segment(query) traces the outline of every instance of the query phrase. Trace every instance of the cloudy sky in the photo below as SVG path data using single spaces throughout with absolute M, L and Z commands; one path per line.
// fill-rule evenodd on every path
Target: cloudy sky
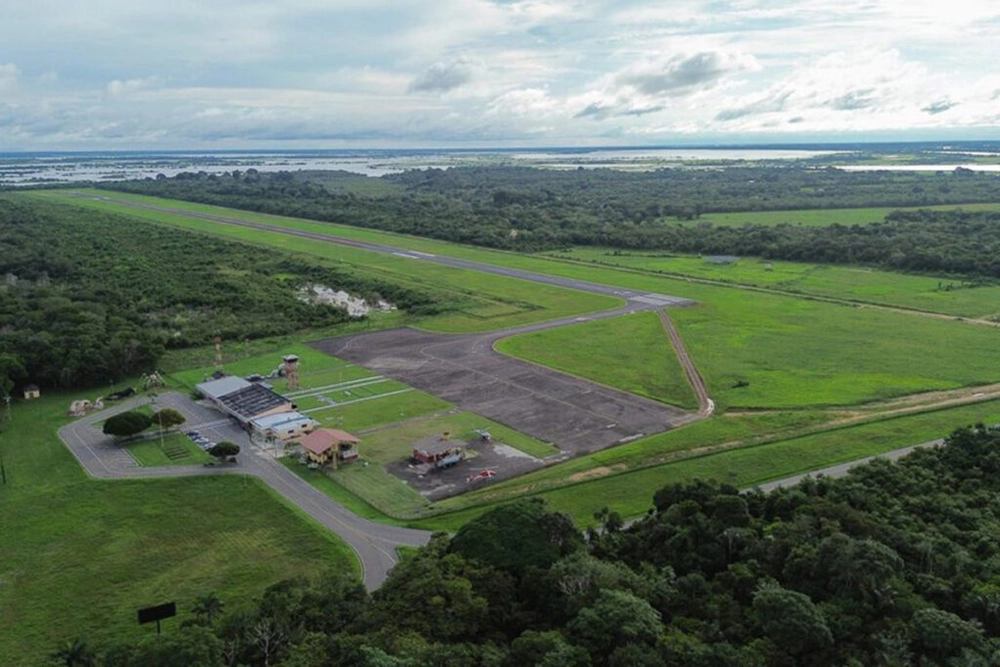
M 348 0 L 0 0 L 0 150 L 118 148 L 644 145 L 671 143 L 927 138 L 1000 138 L 1000 0 Z

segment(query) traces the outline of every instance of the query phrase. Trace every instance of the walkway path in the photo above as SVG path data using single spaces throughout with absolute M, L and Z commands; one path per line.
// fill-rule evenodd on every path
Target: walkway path
M 765 483 L 754 487 L 766 492 L 781 488 L 794 486 L 807 477 L 814 477 L 821 476 L 833 478 L 845 477 L 849 470 L 857 466 L 863 465 L 877 459 L 896 460 L 905 456 L 918 448 L 940 446 L 944 442 L 943 438 L 922 443 L 851 461 L 821 469 Z
M 96 424 L 114 414 L 128 410 L 149 401 L 143 397 L 132 399 L 109 409 L 89 415 L 61 428 L 59 436 L 89 474 L 99 479 L 119 479 L 229 474 L 253 475 L 322 525 L 342 538 L 357 554 L 361 564 L 364 583 L 370 591 L 378 588 L 397 561 L 397 548 L 403 546 L 422 546 L 429 540 L 430 532 L 376 523 L 359 517 L 317 490 L 289 469 L 249 443 L 244 433 L 228 422 L 219 423 L 217 414 L 178 393 L 170 392 L 157 397 L 157 407 L 175 407 L 188 417 L 188 427 L 198 429 L 202 424 L 218 432 L 234 431 L 226 436 L 240 443 L 243 451 L 238 463 L 221 466 L 201 466 L 138 467 L 130 455 L 101 432 Z

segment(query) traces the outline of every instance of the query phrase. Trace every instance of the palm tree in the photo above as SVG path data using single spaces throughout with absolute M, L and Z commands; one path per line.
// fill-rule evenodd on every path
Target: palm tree
M 221 614 L 224 606 L 222 600 L 213 592 L 200 597 L 196 600 L 192 610 L 200 619 L 206 619 L 211 624 L 215 618 Z
M 51 655 L 52 659 L 62 665 L 69 667 L 94 667 L 96 664 L 96 656 L 83 639 L 77 638 L 68 642 L 60 649 Z

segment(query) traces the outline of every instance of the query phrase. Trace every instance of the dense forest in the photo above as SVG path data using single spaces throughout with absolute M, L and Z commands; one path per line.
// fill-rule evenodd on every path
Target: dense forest
M 238 172 L 222 176 L 198 174 L 104 185 L 116 189 L 404 233 L 504 249 L 534 251 L 581 245 L 628 249 L 659 249 L 673 252 L 748 255 L 774 259 L 874 265 L 885 268 L 1000 278 L 998 213 L 950 211 L 894 212 L 882 224 L 864 226 L 837 224 L 821 228 L 786 224 L 722 227 L 696 222 L 701 213 L 874 206 L 905 207 L 997 201 L 1000 196 L 1000 176 L 963 170 L 946 173 L 845 172 L 837 169 L 788 165 L 715 169 L 663 169 L 652 172 L 623 172 L 604 169 L 560 171 L 512 167 L 415 170 L 384 177 L 385 193 L 365 196 L 336 186 L 336 174 Z M 344 183 L 360 177 L 340 173 Z
M 278 583 L 248 608 L 224 609 L 225 602 L 207 594 L 161 637 L 91 650 L 79 639 L 55 655 L 82 654 L 110 667 L 150 665 L 423 666 L 640 666 L 681 665 L 694 667 L 813 666 L 991 665 L 1000 655 L 1000 430 L 979 426 L 956 430 L 942 447 L 922 449 L 895 463 L 882 460 L 854 469 L 846 478 L 807 480 L 788 490 L 743 493 L 719 483 L 696 481 L 662 488 L 646 518 L 626 527 L 614 513 L 601 512 L 598 526 L 581 535 L 566 516 L 548 511 L 537 498 L 502 506 L 465 525 L 452 537 L 438 533 L 429 545 L 397 566 L 382 587 L 369 597 L 359 581 L 341 571 L 315 581 L 295 580 Z
M 136 223 L 125 217 L 7 196 L 0 198 L 0 381 L 8 392 L 15 382 L 30 382 L 49 387 L 75 387 L 107 384 L 155 368 L 156 361 L 166 348 L 209 344 L 215 335 L 239 341 L 332 325 L 350 319 L 344 309 L 329 305 L 306 303 L 296 297 L 299 287 L 313 282 L 365 296 L 380 295 L 404 310 L 435 309 L 433 296 L 277 250 L 269 250 L 176 229 Z

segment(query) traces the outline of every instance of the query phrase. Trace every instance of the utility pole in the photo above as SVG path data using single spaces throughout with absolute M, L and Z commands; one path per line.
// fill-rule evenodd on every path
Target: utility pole
M 9 427 L 12 420 L 11 413 L 11 402 L 12 398 L 6 390 L 4 390 L 4 400 L 6 405 L 5 412 L 5 416 L 3 421 L 0 425 L 0 434 Z M 0 447 L 0 484 L 6 485 L 6 473 L 2 447 Z

